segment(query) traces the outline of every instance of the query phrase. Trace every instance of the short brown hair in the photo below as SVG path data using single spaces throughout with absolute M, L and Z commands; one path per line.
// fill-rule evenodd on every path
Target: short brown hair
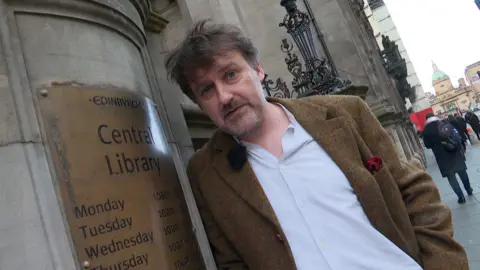
M 170 52 L 165 61 L 165 65 L 169 79 L 179 85 L 184 94 L 195 102 L 195 97 L 188 83 L 187 76 L 190 73 L 199 68 L 207 68 L 212 65 L 215 57 L 226 53 L 233 50 L 238 50 L 252 67 L 257 63 L 258 57 L 258 50 L 253 44 L 252 40 L 246 36 L 240 28 L 231 24 L 217 24 L 208 19 L 197 22 L 188 32 L 184 40 L 174 49 Z

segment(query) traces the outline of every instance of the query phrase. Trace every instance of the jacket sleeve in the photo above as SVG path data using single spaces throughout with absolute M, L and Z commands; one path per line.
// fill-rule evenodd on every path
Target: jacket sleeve
M 471 119 L 470 115 L 466 114 L 465 117 L 465 122 L 469 124 L 471 124 Z
M 425 135 L 425 133 L 422 137 L 424 144 L 427 149 L 432 149 L 433 145 L 433 143 L 429 135 Z
M 461 245 L 454 240 L 451 210 L 441 199 L 438 188 L 430 175 L 418 167 L 400 159 L 392 141 L 375 116 L 364 101 L 358 98 L 357 102 L 358 114 L 354 117 L 357 122 L 361 136 L 374 155 L 382 156 L 401 192 L 419 245 L 424 269 L 429 270 L 447 270 L 454 269 L 459 270 L 468 269 L 468 263 L 465 251 Z
M 207 204 L 206 204 L 197 180 L 197 175 L 198 171 L 194 169 L 190 162 L 187 171 L 191 186 L 199 212 L 203 222 L 204 226 L 217 266 L 218 270 L 239 270 L 248 269 L 245 263 L 236 252 L 231 244 L 227 239 L 217 224 L 212 214 L 209 210 Z

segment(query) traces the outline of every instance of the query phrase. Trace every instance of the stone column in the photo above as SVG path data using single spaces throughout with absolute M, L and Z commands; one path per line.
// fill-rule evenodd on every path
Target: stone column
M 426 162 L 422 145 L 421 145 L 418 137 L 413 128 L 413 127 L 409 126 L 406 130 L 409 138 L 414 148 L 414 155 L 419 161 L 424 169 L 426 168 Z
M 0 240 L 4 260 L 0 260 L 0 269 L 78 269 L 78 263 L 69 233 L 68 227 L 59 197 L 54 172 L 49 165 L 49 154 L 41 135 L 42 131 L 38 121 L 38 100 L 34 93 L 46 85 L 63 84 L 106 85 L 140 93 L 154 100 L 158 107 L 167 138 L 173 152 L 175 162 L 199 241 L 206 239 L 189 188 L 176 137 L 171 133 L 170 120 L 165 110 L 146 45 L 145 28 L 155 30 L 162 29 L 164 21 L 152 14 L 148 1 L 108 0 L 35 0 L 13 1 L 0 0 L 0 174 L 3 178 L 0 182 Z M 202 250 L 203 255 L 210 253 Z
M 390 124 L 392 125 L 388 125 L 384 126 L 385 129 L 388 133 L 392 139 L 394 144 L 396 147 L 399 157 L 403 159 L 407 160 L 406 154 L 403 147 L 395 126 L 396 125 Z
M 175 139 L 175 145 L 182 159 L 183 168 L 178 171 L 184 175 L 184 180 L 189 181 L 183 171 L 194 152 L 194 148 L 187 124 L 184 112 L 184 107 L 193 107 L 195 111 L 200 109 L 183 94 L 178 86 L 169 82 L 164 65 L 167 53 L 176 46 L 183 36 L 186 30 L 192 21 L 192 18 L 188 17 L 190 13 L 184 10 L 188 16 L 182 13 L 181 9 L 187 7 L 181 7 L 187 2 L 179 3 L 164 4 L 166 2 L 156 1 L 153 6 L 154 9 L 163 11 L 162 16 L 169 22 L 161 32 L 155 31 L 146 31 L 147 46 L 151 61 L 152 71 L 155 75 L 157 85 L 160 87 L 161 91 L 154 91 L 159 95 L 159 99 L 163 101 L 163 108 L 168 118 L 173 138 Z M 215 269 L 215 264 L 203 226 L 188 182 L 183 182 L 185 196 L 190 207 L 190 212 L 204 259 L 208 269 Z
M 418 148 L 415 142 L 412 138 L 412 132 L 410 127 L 409 124 L 405 124 L 404 130 L 406 138 L 407 141 L 410 146 L 412 153 L 412 158 L 414 158 L 418 159 L 419 162 L 421 162 L 421 159 L 419 159 L 418 150 Z
M 396 127 L 398 134 L 407 157 L 407 160 L 410 160 L 412 158 L 413 154 L 413 150 L 412 146 L 409 142 L 406 134 L 405 125 L 401 124 L 403 123 L 398 123 Z

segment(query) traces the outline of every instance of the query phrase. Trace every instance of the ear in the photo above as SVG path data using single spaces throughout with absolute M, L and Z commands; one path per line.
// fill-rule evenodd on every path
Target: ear
M 265 77 L 265 73 L 258 60 L 257 60 L 255 64 L 254 65 L 254 69 L 258 76 L 259 76 L 261 82 L 262 81 L 263 81 Z

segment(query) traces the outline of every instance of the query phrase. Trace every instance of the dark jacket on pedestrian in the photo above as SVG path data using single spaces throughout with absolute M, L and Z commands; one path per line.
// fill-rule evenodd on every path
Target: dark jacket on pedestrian
M 464 131 L 465 133 L 466 128 L 466 124 L 465 127 L 457 120 L 457 118 L 452 115 L 449 115 L 448 118 L 448 120 L 452 125 L 458 132 L 462 138 L 462 142 L 464 142 L 466 141 L 466 137 Z
M 460 130 L 457 130 L 462 134 L 464 134 L 466 132 L 467 128 L 467 124 L 464 118 L 460 116 L 456 116 L 458 117 L 455 117 L 460 126 Z
M 462 133 L 463 129 L 461 125 L 458 121 L 453 115 L 449 115 L 448 118 L 447 118 L 450 123 L 460 134 Z
M 465 157 L 460 148 L 454 152 L 450 152 L 445 149 L 441 142 L 441 138 L 438 131 L 438 125 L 440 121 L 444 121 L 446 120 L 441 120 L 437 117 L 430 117 L 426 122 L 423 133 L 423 140 L 426 148 L 432 149 L 436 159 L 439 168 L 443 178 L 451 174 L 454 174 L 467 169 L 465 161 Z
M 470 125 L 474 131 L 476 131 L 480 132 L 480 123 L 479 119 L 475 113 L 471 112 L 467 112 L 465 116 L 465 118 L 466 122 L 470 124 Z

